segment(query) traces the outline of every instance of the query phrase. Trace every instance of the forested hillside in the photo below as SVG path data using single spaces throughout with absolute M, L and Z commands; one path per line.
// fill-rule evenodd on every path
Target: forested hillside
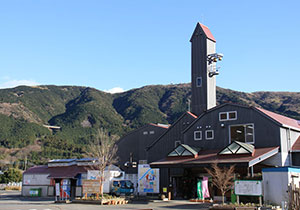
M 96 129 L 101 127 L 106 129 L 111 133 L 120 136 L 147 123 L 159 123 L 172 124 L 182 113 L 188 109 L 188 100 L 191 96 L 190 84 L 179 84 L 175 85 L 155 85 L 134 89 L 118 94 L 111 94 L 91 88 L 74 86 L 40 86 L 32 87 L 22 86 L 14 88 L 0 90 L 0 164 L 15 164 L 21 167 L 26 158 L 32 165 L 44 162 L 52 158 L 58 158 L 81 157 L 86 144 L 92 139 Z M 217 87 L 217 98 L 218 104 L 228 102 L 253 106 L 258 106 L 293 118 L 300 119 L 300 93 L 286 92 L 263 92 L 245 93 Z M 47 129 L 43 125 L 59 126 L 61 129 L 51 130 Z

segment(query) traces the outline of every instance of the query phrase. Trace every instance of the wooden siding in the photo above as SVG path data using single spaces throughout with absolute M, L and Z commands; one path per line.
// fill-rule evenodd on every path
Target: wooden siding
M 128 161 L 130 161 L 130 154 L 132 154 L 132 157 L 133 161 L 139 163 L 139 160 L 147 160 L 146 149 L 147 145 L 148 146 L 166 131 L 168 129 L 150 124 L 148 124 L 130 133 L 123 137 L 117 142 L 118 150 L 117 154 L 119 159 L 118 162 L 119 167 L 123 170 L 128 173 L 137 173 L 137 166 L 136 168 L 126 167 L 123 165 Z M 145 133 L 143 132 L 147 132 L 147 134 Z
M 162 136 L 158 139 L 156 143 L 149 148 L 148 153 L 148 162 L 151 162 L 159 160 L 166 157 L 166 156 L 175 146 L 175 142 L 177 141 L 181 141 L 179 142 L 183 143 L 183 136 L 182 131 L 188 127 L 195 119 L 193 116 L 187 113 L 184 113 Z
M 207 110 L 207 69 L 207 40 L 206 36 L 201 27 L 198 23 L 194 35 L 191 40 L 191 44 L 192 62 L 191 66 L 192 70 L 191 76 L 192 96 L 191 105 L 192 113 L 196 114 L 198 116 L 205 110 Z M 197 77 L 201 77 L 202 79 L 202 85 L 201 87 L 197 87 Z
M 272 121 L 263 116 L 253 109 L 249 107 L 242 106 L 230 104 L 226 104 L 215 108 L 204 114 L 198 118 L 195 122 L 184 134 L 184 143 L 193 146 L 201 148 L 204 150 L 209 149 L 222 149 L 230 143 L 229 141 L 230 127 L 231 125 L 250 124 L 254 124 L 254 129 L 255 147 L 267 147 L 280 146 L 280 127 Z M 227 112 L 230 111 L 237 111 L 237 120 L 219 121 L 219 112 Z M 205 130 L 214 130 L 214 139 L 210 140 L 205 140 Z M 194 139 L 194 131 L 202 131 L 202 140 L 196 141 Z

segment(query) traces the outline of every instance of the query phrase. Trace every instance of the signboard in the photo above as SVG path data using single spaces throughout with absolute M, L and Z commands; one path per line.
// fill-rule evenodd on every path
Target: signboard
M 236 195 L 254 196 L 262 196 L 262 182 L 258 180 L 236 180 L 234 184 L 234 190 Z
M 100 180 L 101 178 L 100 174 L 101 176 L 101 174 L 99 170 L 88 170 L 87 175 L 87 179 L 90 180 Z
M 88 194 L 96 193 L 100 193 L 100 181 L 98 180 L 82 180 L 82 190 L 83 194 L 87 193 Z
M 138 167 L 138 192 L 142 194 L 151 193 L 159 193 L 159 169 L 154 169 L 150 168 L 149 164 L 139 164 Z
M 57 183 L 55 185 L 56 192 L 55 190 L 56 194 L 54 195 L 59 196 L 60 196 L 60 185 L 61 184 Z

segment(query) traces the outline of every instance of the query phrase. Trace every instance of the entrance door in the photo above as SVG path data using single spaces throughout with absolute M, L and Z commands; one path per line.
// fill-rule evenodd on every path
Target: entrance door
M 70 194 L 70 198 L 71 200 L 75 199 L 76 191 L 76 179 L 71 179 L 71 185 Z

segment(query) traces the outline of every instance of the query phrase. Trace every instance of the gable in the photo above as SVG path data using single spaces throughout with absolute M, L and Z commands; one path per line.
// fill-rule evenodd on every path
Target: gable
M 196 116 L 195 116 L 189 112 L 185 112 L 174 124 L 170 126 L 168 130 L 165 132 L 155 141 L 146 149 L 148 158 L 148 161 L 152 162 L 163 158 L 172 150 L 173 150 L 176 145 L 179 144 L 183 143 L 183 136 L 182 131 L 193 122 L 196 118 Z
M 184 144 L 186 144 L 197 147 L 201 147 L 204 149 L 221 149 L 234 141 L 239 141 L 252 144 L 259 148 L 262 147 L 271 147 L 280 145 L 280 125 L 264 115 L 258 112 L 252 107 L 245 106 L 226 103 L 228 104 L 222 104 L 207 111 L 198 117 L 189 127 L 184 130 Z
M 182 135 L 182 131 L 186 128 L 198 117 L 190 112 L 184 112 L 186 113 L 182 114 L 180 118 L 166 130 L 163 134 L 148 147 L 147 150 L 151 149 L 153 146 L 167 135 L 173 132 L 180 133 L 180 137 Z
M 207 38 L 208 39 L 209 39 L 214 42 L 216 42 L 216 41 L 213 35 L 208 27 L 198 22 L 196 27 L 194 31 L 190 40 L 191 42 L 193 38 L 198 32 L 199 34 L 199 30 L 204 33 Z

